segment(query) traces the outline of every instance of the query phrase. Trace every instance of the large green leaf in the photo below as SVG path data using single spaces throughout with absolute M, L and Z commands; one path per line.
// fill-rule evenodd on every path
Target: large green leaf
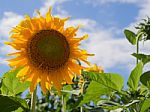
M 91 101 L 95 102 L 95 103 L 100 100 L 100 96 L 105 95 L 109 95 L 112 91 L 113 90 L 95 81 L 92 81 L 89 85 L 87 89 L 87 91 L 83 98 L 83 99 L 80 104 L 80 106 Z
M 109 95 L 114 91 L 122 92 L 121 91 L 121 90 L 123 86 L 124 81 L 122 77 L 123 76 L 121 76 L 117 74 L 105 73 L 101 73 L 87 72 L 83 72 L 84 76 L 91 79 L 92 81 L 89 86 L 88 85 L 87 91 L 83 98 L 82 103 L 81 101 L 80 106 L 91 101 L 94 101 L 95 103 L 101 99 L 100 96 L 105 95 Z
M 133 45 L 137 44 L 136 43 L 136 34 L 131 31 L 126 29 L 125 31 L 124 29 L 124 33 L 128 41 Z
M 127 83 L 128 83 L 128 85 L 132 91 L 136 91 L 138 87 L 139 82 L 141 74 L 142 74 L 143 67 L 143 63 L 141 62 L 137 64 L 137 65 L 132 71 L 130 75 Z
M 20 69 L 15 70 L 11 71 L 10 71 L 4 74 L 2 81 L 2 85 L 1 90 L 2 94 L 15 95 L 21 92 L 23 92 L 29 87 L 30 83 L 28 82 L 21 82 L 19 78 L 16 77 L 16 75 Z
M 110 73 L 101 73 L 87 72 L 83 72 L 86 77 L 90 78 L 90 79 L 99 83 L 105 87 L 115 91 L 119 91 L 120 92 L 123 86 L 124 82 L 124 80 L 122 76 L 118 74 Z
M 143 85 L 148 86 L 146 87 L 150 88 L 150 71 L 146 71 L 148 72 L 143 73 L 140 78 L 140 82 L 141 81 Z
M 149 109 L 147 108 L 150 108 L 150 98 L 148 99 L 146 99 L 143 103 L 141 107 L 141 111 L 139 112 L 149 112 L 145 110 Z
M 28 105 L 26 101 L 22 99 L 17 97 L 7 96 L 0 95 L 0 112 L 10 112 L 16 110 L 20 107 L 25 111 L 27 111 L 29 109 Z
M 143 62 L 143 64 L 145 64 L 149 62 L 150 62 L 150 55 L 140 54 L 133 53 L 132 55 L 137 58 Z

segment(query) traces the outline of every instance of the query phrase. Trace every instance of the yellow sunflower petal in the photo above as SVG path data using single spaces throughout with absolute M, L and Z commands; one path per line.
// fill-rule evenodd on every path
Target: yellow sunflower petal
M 46 14 L 46 22 L 50 22 L 52 19 L 51 13 L 52 9 L 52 8 L 51 6 Z
M 83 37 L 79 38 L 75 38 L 71 39 L 71 44 L 73 44 L 78 43 L 79 45 L 79 42 L 88 38 L 88 35 L 84 35 Z
M 62 86 L 61 82 L 62 83 L 61 79 L 62 80 L 63 79 L 58 78 L 60 77 L 60 74 L 56 73 L 54 74 L 52 74 L 51 79 L 52 77 L 52 81 L 53 83 L 55 88 L 59 91 L 61 90 Z M 54 75 L 55 75 L 55 76 L 54 77 Z
M 38 81 L 39 83 L 39 78 L 38 74 L 34 73 L 34 75 L 31 82 L 30 88 L 30 92 L 33 93 L 35 88 L 36 88 Z
M 43 92 L 46 93 L 47 92 L 46 85 L 46 81 L 45 77 L 42 77 L 41 80 L 41 87 Z
M 11 67 L 19 67 L 23 66 L 27 64 L 27 61 L 24 57 L 23 59 L 16 61 L 10 61 L 9 64 Z
M 81 69 L 84 68 L 74 62 L 69 61 L 71 62 L 69 62 L 69 67 L 71 70 L 72 71 L 78 75 L 82 74 L 81 73 Z
M 72 80 L 73 80 L 74 75 L 69 71 L 65 71 L 64 73 L 65 77 L 64 75 L 65 79 L 65 81 L 69 84 L 73 84 Z
M 9 62 L 13 61 L 17 61 L 22 59 L 24 57 L 22 56 L 19 56 L 15 57 L 16 58 L 5 60 Z

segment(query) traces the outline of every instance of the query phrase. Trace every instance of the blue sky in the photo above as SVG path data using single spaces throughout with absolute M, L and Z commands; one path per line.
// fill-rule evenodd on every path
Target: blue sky
M 134 67 L 135 61 L 130 54 L 136 49 L 128 43 L 124 36 L 123 31 L 126 28 L 130 29 L 135 31 L 134 27 L 137 23 L 137 22 L 143 18 L 146 18 L 146 16 L 150 16 L 149 8 L 150 4 L 149 0 L 134 0 L 38 0 L 34 1 L 28 0 L 1 0 L 0 7 L 0 35 L 1 39 L 0 46 L 0 76 L 9 69 L 6 61 L 5 61 L 7 57 L 5 56 L 7 53 L 14 52 L 11 48 L 3 44 L 3 42 L 8 40 L 9 36 L 9 32 L 12 27 L 18 24 L 23 18 L 24 14 L 27 14 L 31 16 L 35 16 L 35 9 L 40 10 L 43 15 L 47 10 L 49 6 L 53 6 L 53 15 L 63 17 L 71 16 L 71 19 L 68 21 L 66 27 L 71 25 L 76 26 L 80 23 L 83 27 L 79 30 L 78 35 L 89 34 L 89 39 L 82 43 L 82 47 L 90 52 L 96 55 L 90 59 L 91 62 L 103 67 L 106 72 L 114 72 L 122 74 L 126 80 L 130 70 Z M 143 52 L 150 53 L 149 44 L 145 44 L 142 48 Z

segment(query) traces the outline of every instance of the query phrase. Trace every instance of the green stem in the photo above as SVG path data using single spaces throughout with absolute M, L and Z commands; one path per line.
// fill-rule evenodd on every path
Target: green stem
M 137 41 L 136 52 L 138 56 L 139 53 L 139 38 Z M 135 59 L 137 59 L 136 64 L 138 64 L 138 58 Z
M 143 34 L 143 32 L 141 32 L 137 35 L 136 39 L 137 38 L 136 51 L 137 54 L 139 54 L 139 40 L 140 38 Z M 135 59 L 137 59 L 136 64 L 138 64 L 138 58 Z
M 66 112 L 66 104 L 64 96 L 62 94 L 62 110 L 61 108 L 62 112 Z
M 137 39 L 136 50 L 137 56 L 139 53 L 139 40 L 140 38 L 143 34 L 143 32 L 141 32 L 137 35 Z M 139 106 L 136 102 L 135 106 L 135 110 L 138 111 L 139 111 L 138 105 Z M 138 64 L 138 56 L 136 59 L 136 64 Z
M 34 91 L 31 95 L 31 112 L 35 112 L 36 100 L 36 91 L 37 91 L 36 87 Z
M 80 112 L 83 112 L 83 107 L 81 105 L 80 110 Z

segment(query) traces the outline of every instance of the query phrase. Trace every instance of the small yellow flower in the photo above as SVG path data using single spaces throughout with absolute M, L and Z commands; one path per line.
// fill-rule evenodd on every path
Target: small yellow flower
M 88 65 L 87 57 L 91 55 L 86 52 L 87 51 L 79 49 L 80 41 L 81 41 L 87 38 L 87 34 L 82 37 L 77 38 L 76 36 L 76 32 L 79 28 L 70 27 L 64 28 L 64 23 L 70 18 L 62 19 L 57 17 L 53 17 L 51 14 L 51 7 L 47 13 L 46 12 L 46 17 L 41 16 L 40 12 L 38 12 L 39 16 L 31 18 L 32 17 L 27 16 L 14 28 L 13 28 L 11 32 L 12 34 L 10 38 L 12 42 L 7 42 L 7 44 L 11 46 L 15 49 L 17 50 L 17 52 L 9 54 L 14 56 L 16 57 L 7 61 L 9 61 L 9 65 L 14 68 L 23 67 L 23 69 L 22 69 L 18 72 L 17 77 L 20 77 L 22 80 L 31 82 L 30 88 L 30 92 L 33 92 L 37 84 L 40 83 L 42 89 L 44 93 L 48 90 L 50 90 L 51 86 L 55 86 L 56 89 L 60 91 L 62 87 L 62 83 L 65 82 L 71 85 L 72 81 L 72 80 L 75 75 L 76 74 L 80 75 L 83 68 L 83 66 L 80 66 L 77 62 L 77 60 L 79 60 L 87 63 Z
M 103 73 L 104 71 L 102 67 L 98 66 L 95 64 L 94 65 L 88 68 L 86 68 L 86 70 L 92 72 Z

